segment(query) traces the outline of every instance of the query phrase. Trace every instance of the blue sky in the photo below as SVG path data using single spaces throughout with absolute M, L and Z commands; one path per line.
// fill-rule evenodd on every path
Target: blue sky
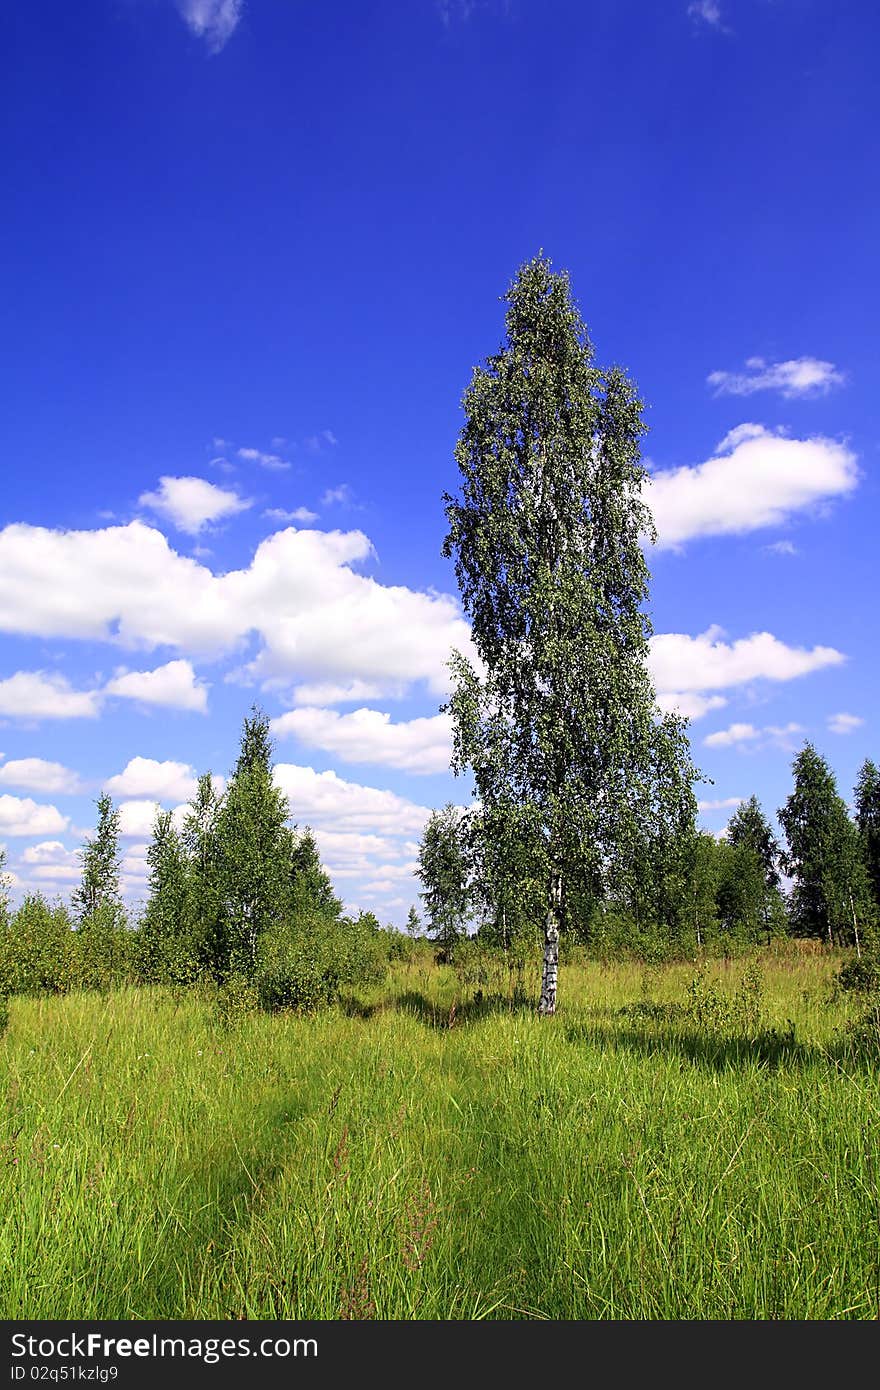
M 469 795 L 448 773 L 448 732 L 440 715 L 449 647 L 467 642 L 451 564 L 442 558 L 443 492 L 458 488 L 453 452 L 470 370 L 502 341 L 504 291 L 520 263 L 541 249 L 569 274 L 601 363 L 623 363 L 644 395 L 658 547 L 652 551 L 652 667 L 661 704 L 690 713 L 705 827 L 719 832 L 739 798 L 756 793 L 771 816 L 789 793 L 792 755 L 808 736 L 828 758 L 847 798 L 864 757 L 879 757 L 875 539 L 878 520 L 877 157 L 880 12 L 870 0 L 380 0 L 319 5 L 287 0 L 42 0 L 7 14 L 2 79 L 4 165 L 0 575 L 0 829 L 15 887 L 68 895 L 102 787 L 122 806 L 125 892 L 143 897 L 146 845 L 155 804 L 181 806 L 198 772 L 231 768 L 243 716 L 256 700 L 273 719 L 280 778 L 298 825 L 311 824 L 341 897 L 400 924 L 417 896 L 415 849 L 428 809 Z

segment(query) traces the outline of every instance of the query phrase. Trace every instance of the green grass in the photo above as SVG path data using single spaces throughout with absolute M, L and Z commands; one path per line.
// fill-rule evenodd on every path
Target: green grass
M 11 1002 L 9 1031 L 0 1045 L 4 1105 L 0 1131 L 0 1313 L 6 1318 L 498 1319 L 861 1319 L 880 1315 L 880 1088 L 877 1067 L 842 1048 L 839 1031 L 856 1005 L 831 997 L 832 959 L 792 952 L 764 958 L 764 1020 L 754 1037 L 691 1023 L 664 1004 L 683 1004 L 694 967 L 562 967 L 559 1014 L 551 1021 L 491 998 L 477 1004 L 446 969 L 401 967 L 383 990 L 316 1017 L 250 1015 L 230 1031 L 220 1029 L 209 1001 L 156 990 Z M 708 965 L 707 976 L 732 997 L 746 963 Z

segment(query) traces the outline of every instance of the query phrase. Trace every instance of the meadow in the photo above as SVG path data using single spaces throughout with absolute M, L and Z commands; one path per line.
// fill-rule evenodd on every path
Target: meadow
M 557 1016 L 542 1020 L 511 981 L 466 982 L 425 953 L 395 965 L 388 980 L 315 1015 L 244 1013 L 222 1019 L 210 994 L 153 988 L 11 1000 L 9 1028 L 0 1042 L 0 1309 L 6 1319 L 859 1319 L 880 1317 L 880 1084 L 876 1059 L 847 1045 L 846 1029 L 861 1006 L 833 988 L 839 956 L 790 943 L 748 959 L 662 965 L 562 963 Z

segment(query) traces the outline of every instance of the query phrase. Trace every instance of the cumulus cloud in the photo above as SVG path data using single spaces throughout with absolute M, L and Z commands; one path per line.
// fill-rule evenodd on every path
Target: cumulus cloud
M 305 507 L 300 507 L 292 510 L 286 510 L 282 508 L 268 508 L 263 513 L 263 517 L 284 523 L 297 522 L 304 524 L 317 520 L 318 514 Z
M 124 801 L 119 804 L 119 833 L 122 838 L 145 839 L 151 838 L 157 813 L 163 808 L 158 800 L 145 798 Z M 179 831 L 189 809 L 184 803 L 173 808 L 173 823 Z
M 30 879 L 55 881 L 70 880 L 79 880 L 83 871 L 78 852 L 69 850 L 59 840 L 43 841 L 44 842 L 26 848 L 20 857 L 22 866 L 27 865 L 27 875 Z
M 335 771 L 318 772 L 310 767 L 284 763 L 277 763 L 274 772 L 276 783 L 289 799 L 292 819 L 298 823 L 354 832 L 391 836 L 420 836 L 430 810 L 392 792 L 343 780 Z
M 762 748 L 774 746 L 790 750 L 793 746 L 792 739 L 805 733 L 805 728 L 798 723 L 792 722 L 784 726 L 770 726 L 760 729 L 749 723 L 735 723 L 724 730 L 718 731 L 704 738 L 703 742 L 706 747 L 731 747 L 756 746 L 759 741 Z
M 58 834 L 66 830 L 70 820 L 61 814 L 54 805 L 38 803 L 29 798 L 21 798 L 8 794 L 1 794 L 0 799 L 0 835 L 19 836 L 32 836 Z
M 865 724 L 864 718 L 844 712 L 828 715 L 827 726 L 830 732 L 839 735 L 848 735 Z
M 287 712 L 271 722 L 272 731 L 281 738 L 293 736 L 304 745 L 334 754 L 347 762 L 380 764 L 419 774 L 448 771 L 451 757 L 451 720 L 444 714 L 394 723 L 389 713 L 367 708 L 361 708 L 343 715 L 335 711 L 307 706 Z
M 105 686 L 105 693 L 119 697 L 138 700 L 146 704 L 206 713 L 208 686 L 198 683 L 191 662 L 182 659 L 170 662 L 151 671 L 136 671 L 120 673 Z
M 243 447 L 237 450 L 237 456 L 244 461 L 254 462 L 271 471 L 280 471 L 289 469 L 292 465 L 277 454 L 264 452 L 255 448 Z
M 756 680 L 787 681 L 845 661 L 845 656 L 832 647 L 818 646 L 808 649 L 788 646 L 767 632 L 756 633 L 729 643 L 722 640 L 725 635 L 721 628 L 713 626 L 697 637 L 673 633 L 655 635 L 651 640 L 649 662 L 656 688 L 660 691 L 702 692 L 740 685 Z
M 195 794 L 197 787 L 197 777 L 195 771 L 190 765 L 175 761 L 161 761 L 137 756 L 129 760 L 122 772 L 111 777 L 104 783 L 104 791 L 117 798 L 151 798 L 163 802 L 188 802 Z
M 698 811 L 703 812 L 731 809 L 738 807 L 746 799 L 742 797 L 728 797 L 728 798 L 709 800 L 698 800 L 697 805 Z
M 216 54 L 223 48 L 237 27 L 244 9 L 244 0 L 176 0 L 178 11 L 193 34 L 204 40 L 210 52 Z
M 696 537 L 743 533 L 783 523 L 794 514 L 852 491 L 858 482 L 857 458 L 845 445 L 823 436 L 794 440 L 749 422 L 737 427 L 722 440 L 715 455 L 703 464 L 658 471 L 649 478 L 645 496 L 653 512 L 660 547 L 674 547 Z
M 706 696 L 695 692 L 677 692 L 668 691 L 657 694 L 656 703 L 663 713 L 676 713 L 693 721 L 703 717 L 712 710 L 724 707 L 727 703 L 727 698 L 719 695 Z
M 470 632 L 453 597 L 382 584 L 352 568 L 372 555 L 372 546 L 364 533 L 285 529 L 261 542 L 248 568 L 217 576 L 194 559 L 177 554 L 161 532 L 138 521 L 128 525 L 83 532 L 62 532 L 15 523 L 0 532 L 0 630 L 38 636 L 109 641 L 122 647 L 150 649 L 165 645 L 213 657 L 238 649 L 254 633 L 262 644 L 247 671 L 254 680 L 288 679 L 344 685 L 359 679 L 382 693 L 425 681 L 434 695 L 448 691 L 448 657 L 453 646 L 470 654 Z
M 210 525 L 248 509 L 253 502 L 241 498 L 233 491 L 221 488 L 202 479 L 190 476 L 182 477 L 162 476 L 157 491 L 143 493 L 139 499 L 139 505 L 150 509 L 165 517 L 179 530 L 195 536 Z
M 100 691 L 78 691 L 73 689 L 67 679 L 58 674 L 20 671 L 0 682 L 0 715 L 30 721 L 49 719 L 92 718 L 97 716 L 100 706 Z M 59 595 L 60 606 L 64 606 L 64 597 Z M 14 621 L 16 615 L 9 615 Z
M 748 396 L 761 391 L 771 390 L 779 392 L 786 399 L 827 394 L 834 386 L 842 385 L 845 380 L 843 373 L 831 362 L 811 357 L 803 357 L 771 364 L 761 357 L 751 357 L 746 362 L 746 372 L 713 371 L 707 378 L 707 383 L 714 388 L 714 395 Z
M 0 765 L 0 784 L 7 785 L 48 794 L 75 794 L 83 789 L 79 776 L 72 770 L 59 763 L 36 757 L 13 759 Z
M 356 679 L 341 683 L 324 682 L 306 683 L 296 686 L 293 691 L 293 700 L 298 706 L 305 705 L 327 706 L 381 698 L 383 694 L 388 697 L 402 699 L 406 693 L 404 684 L 382 686 Z

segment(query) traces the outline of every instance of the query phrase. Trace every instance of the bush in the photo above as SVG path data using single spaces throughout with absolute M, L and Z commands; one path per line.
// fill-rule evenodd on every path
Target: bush
M 5 996 L 0 995 L 0 1038 L 4 1035 L 8 1027 L 9 1021 L 9 1010 L 8 1001 Z
M 34 995 L 66 992 L 72 985 L 75 938 L 70 917 L 61 904 L 51 907 L 39 893 L 26 896 L 17 912 L 0 925 L 0 993 L 7 995 L 19 994 Z
M 253 985 L 240 975 L 232 975 L 217 990 L 214 1000 L 214 1013 L 218 1025 L 225 1030 L 236 1027 L 251 1013 L 255 1011 L 259 1002 L 257 991 Z
M 332 925 L 321 918 L 309 925 L 299 923 L 296 929 L 281 928 L 267 934 L 262 943 L 256 976 L 256 992 L 260 1006 L 271 1013 L 289 1009 L 307 1012 L 334 1001 L 338 993 L 339 979 L 330 938 L 334 935 Z
M 850 991 L 867 994 L 880 990 L 880 959 L 872 953 L 865 954 L 849 962 L 840 969 L 836 977 L 837 987 L 843 991 Z
M 75 942 L 72 966 L 73 983 L 78 989 L 104 991 L 135 980 L 135 935 L 128 928 L 124 914 L 118 907 L 108 905 L 101 907 L 84 919 L 74 936 Z

